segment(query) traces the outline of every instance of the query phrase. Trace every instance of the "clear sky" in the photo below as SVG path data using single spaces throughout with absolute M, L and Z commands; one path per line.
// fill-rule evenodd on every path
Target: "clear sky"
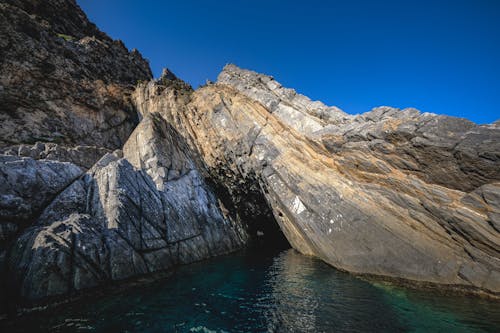
M 492 122 L 500 118 L 500 0 L 345 0 L 341 1 L 311 0 L 302 1 L 250 0 L 191 1 L 187 0 L 164 1 L 144 0 L 77 0 L 94 24 L 114 38 L 123 40 L 129 49 L 136 48 L 149 60 L 155 77 L 159 76 L 163 67 L 167 67 L 195 88 L 207 79 L 214 80 L 226 62 L 274 76 L 282 84 L 310 97 L 338 107 L 349 113 L 362 113 L 382 104 L 401 108 L 415 107 L 423 111 L 464 117 L 479 123 Z

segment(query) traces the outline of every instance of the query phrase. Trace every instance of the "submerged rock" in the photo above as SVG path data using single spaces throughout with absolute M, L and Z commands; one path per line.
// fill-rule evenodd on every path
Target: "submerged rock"
M 200 154 L 213 181 L 232 197 L 229 207 L 241 212 L 241 202 L 260 203 L 254 209 L 264 214 L 271 210 L 291 245 L 302 253 L 317 256 L 333 266 L 354 273 L 445 285 L 454 288 L 471 290 L 500 295 L 500 237 L 497 221 L 500 207 L 496 198 L 500 193 L 500 128 L 496 125 L 477 125 L 466 120 L 420 112 L 414 109 L 399 110 L 385 106 L 357 116 L 347 115 L 337 108 L 314 102 L 292 90 L 284 88 L 272 78 L 228 64 L 219 76 L 218 82 L 194 91 L 178 91 L 159 82 L 139 85 L 134 97 L 142 115 L 159 114 L 179 131 L 194 150 Z M 245 189 L 255 189 L 250 196 Z

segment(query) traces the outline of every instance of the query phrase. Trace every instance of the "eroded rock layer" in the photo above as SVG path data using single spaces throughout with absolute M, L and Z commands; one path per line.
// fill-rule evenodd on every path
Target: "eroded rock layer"
M 254 236 L 276 243 L 283 234 L 293 247 L 304 254 L 317 256 L 333 266 L 354 273 L 442 286 L 500 297 L 500 123 L 479 126 L 467 120 L 382 106 L 362 115 L 348 115 L 339 109 L 316 102 L 281 85 L 271 77 L 227 65 L 215 83 L 195 90 L 166 69 L 161 78 L 153 82 L 148 64 L 137 51 L 128 51 L 120 41 L 113 41 L 89 22 L 74 0 L 0 0 L 0 310 L 43 303 L 52 297 L 65 298 L 89 289 L 240 249 Z
M 74 0 L 0 0 L 0 314 L 10 309 L 44 303 L 55 297 L 59 299 L 77 295 L 82 290 L 168 269 L 175 266 L 240 249 L 249 237 L 239 221 L 230 218 L 225 208 L 205 181 L 203 166 L 196 154 L 192 153 L 173 127 L 154 116 L 145 116 L 141 122 L 130 97 L 137 83 L 151 80 L 149 65 L 136 50 L 129 51 L 121 41 L 114 41 L 91 24 Z M 182 82 L 178 89 L 191 89 Z
M 419 112 L 414 109 L 400 110 L 384 106 L 358 116 L 347 115 L 337 108 L 323 105 L 282 86 L 270 77 L 228 65 L 221 73 L 217 82 L 193 91 L 160 81 L 140 85 L 134 95 L 139 111 L 144 115 L 159 114 L 182 134 L 191 147 L 200 154 L 213 181 L 231 195 L 234 206 L 241 213 L 241 202 L 268 202 L 254 208 L 265 214 L 270 208 L 291 245 L 302 253 L 317 256 L 333 266 L 350 272 L 429 283 L 499 295 L 500 289 L 500 236 L 499 232 L 500 192 L 500 129 L 496 124 L 479 126 L 467 120 Z M 254 194 L 247 197 L 248 189 L 255 189 Z
M 166 123 L 148 115 L 141 122 L 125 145 L 123 157 L 119 151 L 106 155 L 81 177 L 74 181 L 51 201 L 31 228 L 22 233 L 11 248 L 8 263 L 7 281 L 11 294 L 8 298 L 21 305 L 33 304 L 50 296 L 71 295 L 80 290 L 146 274 L 165 270 L 179 264 L 184 264 L 236 250 L 244 244 L 246 234 L 242 228 L 223 215 L 220 204 L 205 183 L 181 137 Z
M 0 150 L 11 154 L 19 152 L 24 156 L 27 150 L 39 150 L 39 147 L 31 147 L 37 142 L 63 146 L 58 151 L 73 150 L 68 154 L 58 154 L 59 161 L 68 156 L 67 161 L 79 162 L 76 157 L 82 154 L 86 168 L 100 158 L 102 149 L 113 150 L 121 147 L 139 121 L 129 97 L 138 81 L 152 78 L 148 63 L 136 50 L 129 52 L 121 41 L 114 41 L 90 23 L 74 0 L 1 0 L 0 5 Z M 94 151 L 100 151 L 97 157 Z M 34 151 L 31 157 L 36 158 Z

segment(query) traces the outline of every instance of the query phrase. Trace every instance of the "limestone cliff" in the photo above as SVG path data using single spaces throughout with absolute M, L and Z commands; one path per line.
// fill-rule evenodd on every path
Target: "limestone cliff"
M 400 110 L 384 106 L 358 116 L 347 115 L 337 108 L 323 105 L 282 86 L 270 77 L 229 65 L 220 74 L 217 83 L 193 91 L 179 91 L 160 82 L 140 85 L 134 95 L 140 112 L 144 115 L 157 113 L 174 126 L 201 156 L 212 179 L 230 195 L 228 207 L 240 208 L 243 202 L 268 204 L 259 206 L 257 210 L 264 214 L 271 210 L 291 245 L 302 253 L 317 256 L 336 268 L 355 273 L 417 282 L 442 284 L 451 288 L 469 290 L 500 295 L 500 129 L 496 124 L 479 126 L 467 120 L 419 112 L 414 109 Z
M 248 237 L 242 225 L 225 215 L 226 210 L 205 180 L 203 166 L 197 155 L 192 153 L 172 126 L 154 116 L 145 116 L 141 122 L 130 97 L 138 82 L 151 80 L 149 65 L 136 50 L 129 52 L 122 42 L 112 40 L 89 22 L 74 0 L 0 0 L 0 312 L 47 302 L 54 298 L 64 299 L 77 295 L 83 290 L 169 269 L 175 266 L 236 250 L 244 245 Z
M 204 181 L 182 140 L 168 124 L 148 115 L 141 122 L 125 145 L 123 158 L 119 153 L 106 155 L 84 175 L 75 181 L 57 196 L 44 210 L 33 226 L 22 234 L 15 242 L 10 253 L 8 270 L 9 298 L 22 305 L 33 304 L 50 296 L 74 294 L 81 290 L 132 277 L 163 271 L 176 265 L 184 264 L 233 251 L 241 247 L 245 239 L 245 232 L 222 214 L 219 203 Z

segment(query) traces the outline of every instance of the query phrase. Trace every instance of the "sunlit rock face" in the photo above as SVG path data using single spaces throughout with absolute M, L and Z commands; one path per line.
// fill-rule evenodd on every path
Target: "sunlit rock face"
M 88 289 L 160 271 L 241 248 L 253 237 L 275 244 L 284 236 L 295 249 L 349 272 L 441 285 L 500 296 L 500 123 L 479 126 L 466 120 L 382 106 L 356 117 L 283 87 L 271 77 L 227 65 L 216 82 L 195 90 L 167 70 L 154 82 L 148 64 L 137 51 L 128 51 L 120 41 L 113 41 L 89 22 L 74 0 L 5 0 L 0 5 L 0 313 L 8 306 L 34 305 L 56 296 L 66 298 Z
M 500 130 L 497 124 L 479 126 L 466 120 L 420 112 L 414 109 L 400 110 L 384 106 L 358 116 L 347 115 L 337 108 L 314 102 L 292 90 L 284 88 L 270 77 L 227 65 L 216 82 L 194 91 L 182 87 L 178 80 L 162 80 L 139 85 L 133 96 L 142 115 L 158 114 L 181 134 L 189 145 L 202 159 L 211 180 L 224 196 L 229 213 L 239 217 L 251 215 L 251 211 L 264 216 L 271 211 L 291 245 L 302 253 L 316 256 L 337 268 L 351 272 L 435 284 L 496 295 L 500 292 L 500 237 L 499 233 L 500 191 Z
M 81 290 L 107 284 L 111 282 L 165 270 L 179 264 L 184 264 L 233 251 L 242 247 L 247 237 L 243 229 L 224 215 L 220 203 L 206 184 L 182 139 L 171 126 L 154 116 L 148 115 L 141 122 L 125 145 L 123 157 L 119 151 L 106 155 L 87 172 L 64 189 L 43 211 L 33 226 L 25 231 L 16 241 L 12 247 L 9 259 L 8 280 L 10 297 L 21 305 L 33 304 L 50 296 L 71 295 Z
M 138 81 L 151 79 L 152 75 L 147 61 L 135 50 L 129 51 L 122 42 L 113 40 L 91 23 L 74 0 L 2 0 L 0 4 L 0 152 L 39 159 L 46 158 L 72 162 L 87 169 L 107 152 L 122 146 L 139 121 L 129 97 Z
M 66 299 L 86 289 L 113 284 L 117 281 L 166 270 L 172 267 L 237 250 L 247 242 L 248 234 L 239 221 L 227 215 L 228 211 L 206 182 L 202 164 L 173 127 L 158 117 L 146 116 L 141 120 L 130 97 L 138 82 L 150 80 L 152 76 L 148 63 L 136 50 L 128 51 L 121 41 L 114 41 L 89 21 L 74 0 L 8 0 L 0 2 L 0 287 L 0 314 L 7 309 L 43 303 L 55 296 Z M 164 72 L 165 80 L 175 79 L 172 73 Z M 191 89 L 186 84 L 180 83 L 179 89 Z

